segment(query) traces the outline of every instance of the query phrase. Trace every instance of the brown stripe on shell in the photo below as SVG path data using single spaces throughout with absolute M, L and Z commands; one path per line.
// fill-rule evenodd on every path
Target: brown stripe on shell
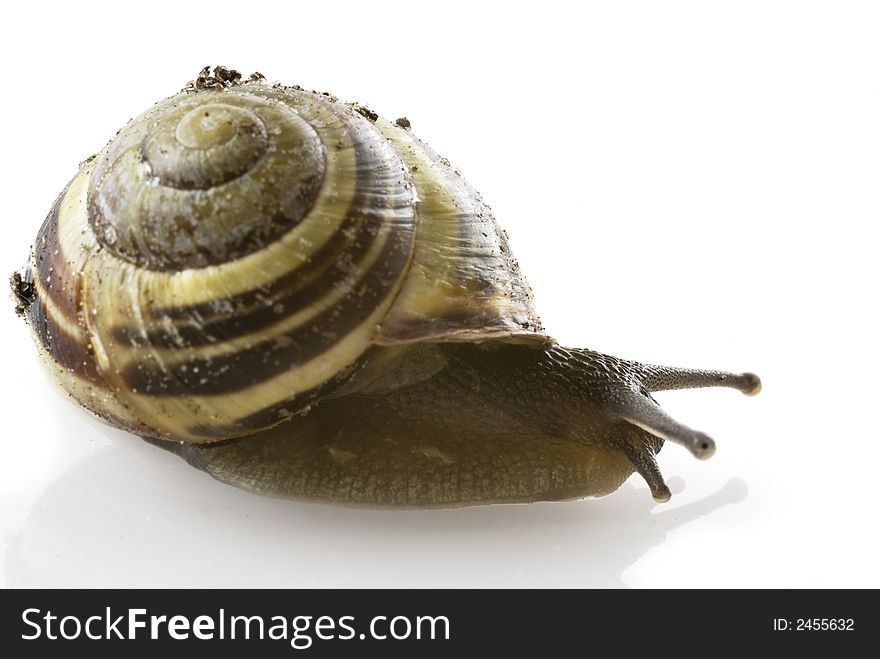
M 34 267 L 38 288 L 38 295 L 27 311 L 35 335 L 46 352 L 57 364 L 71 375 L 102 387 L 105 383 L 94 356 L 91 344 L 86 337 L 73 336 L 55 321 L 48 308 L 77 328 L 82 328 L 81 311 L 81 279 L 72 271 L 59 236 L 59 217 L 62 205 L 74 177 L 56 199 L 38 233 Z
M 112 330 L 114 341 L 133 347 L 151 346 L 169 349 L 205 346 L 251 333 L 278 322 L 282 314 L 305 307 L 333 288 L 345 275 L 345 268 L 339 257 L 349 244 L 356 245 L 351 253 L 352 259 L 360 259 L 374 243 L 368 239 L 373 231 L 367 224 L 358 221 L 361 217 L 348 217 L 338 232 L 304 265 L 278 279 L 266 288 L 247 292 L 223 302 L 222 306 L 215 303 L 207 303 L 191 307 L 188 316 L 181 315 L 179 310 L 174 310 L 174 315 L 185 320 L 185 324 L 176 324 L 173 330 L 162 329 L 149 332 L 145 335 L 130 327 L 117 327 Z M 359 224 L 359 229 L 353 241 L 349 234 Z M 216 312 L 223 307 L 230 309 L 225 315 Z M 158 319 L 162 316 L 154 310 L 150 315 Z M 278 304 L 282 306 L 282 312 L 275 311 Z M 205 315 L 214 317 L 205 320 Z
M 312 255 L 307 262 L 265 286 L 247 291 L 223 301 L 222 306 L 215 301 L 180 307 L 160 307 L 149 310 L 149 317 L 153 320 L 180 320 L 207 324 L 227 319 L 227 313 L 222 310 L 232 308 L 236 310 L 256 308 L 265 305 L 268 299 L 274 301 L 287 293 L 292 288 L 298 288 L 298 281 L 314 274 L 317 270 L 329 267 L 351 242 L 351 231 L 356 228 L 358 217 L 349 216 L 319 250 Z
M 30 307 L 28 311 L 33 330 L 45 350 L 58 365 L 75 375 L 98 385 L 104 386 L 104 381 L 93 354 L 91 344 L 70 335 L 54 321 L 48 312 L 45 300 L 38 298 Z
M 174 324 L 172 329 L 163 328 L 147 332 L 133 327 L 117 327 L 112 330 L 113 340 L 131 347 L 149 346 L 168 349 L 201 347 L 247 335 L 279 322 L 283 314 L 288 315 L 313 303 L 334 289 L 348 276 L 350 267 L 358 265 L 376 241 L 376 223 L 372 221 L 370 209 L 366 207 L 366 200 L 376 173 L 363 165 L 369 158 L 368 147 L 353 130 L 350 136 L 358 165 L 355 191 L 345 218 L 329 240 L 303 264 L 266 286 L 250 290 L 226 299 L 182 307 L 163 307 L 151 310 L 148 316 L 155 321 L 185 321 Z M 280 313 L 274 310 L 279 304 L 282 309 Z M 353 250 L 346 254 L 344 250 L 353 246 Z M 390 209 L 400 209 L 406 206 L 398 205 Z M 346 259 L 339 258 L 345 253 Z
M 140 363 L 129 365 L 122 374 L 129 386 L 154 396 L 188 395 L 193 396 L 217 395 L 246 389 L 299 365 L 303 364 L 328 351 L 352 330 L 362 324 L 389 295 L 396 290 L 396 280 L 384 278 L 385 267 L 375 267 L 368 271 L 355 288 L 341 299 L 339 305 L 327 309 L 303 327 L 298 327 L 282 335 L 255 344 L 250 348 L 234 353 L 213 358 L 197 357 L 164 369 L 161 364 Z M 377 260 L 382 265 L 402 269 L 408 261 L 412 237 L 411 232 L 391 232 Z M 345 314 L 339 314 L 339 306 L 347 309 Z M 292 397 L 299 392 L 290 392 Z
M 40 287 L 40 294 L 48 297 L 56 310 L 73 323 L 79 323 L 80 305 L 81 300 L 75 273 L 70 272 L 70 266 L 60 241 L 59 232 L 59 215 L 62 202 L 70 185 L 69 182 L 60 196 L 57 198 L 37 235 L 37 248 L 35 252 L 35 269 Z
M 154 396 L 191 395 L 216 395 L 246 389 L 327 352 L 350 332 L 364 322 L 396 287 L 397 277 L 386 277 L 387 272 L 400 273 L 409 261 L 414 239 L 413 232 L 392 227 L 373 266 L 365 272 L 356 286 L 333 306 L 323 311 L 304 325 L 234 353 L 213 357 L 196 357 L 172 364 L 138 362 L 129 365 L 122 374 L 129 386 Z M 143 338 L 149 345 L 175 348 L 211 344 L 205 333 L 227 340 L 252 333 L 263 327 L 279 322 L 281 316 L 272 309 L 278 303 L 284 305 L 284 313 L 292 313 L 321 298 L 340 284 L 353 266 L 361 262 L 375 244 L 381 224 L 376 222 L 368 202 L 375 181 L 385 170 L 369 168 L 371 146 L 356 138 L 356 132 L 351 133 L 358 174 L 355 192 L 347 213 L 348 218 L 361 228 L 354 240 L 355 249 L 344 262 L 337 257 L 332 269 L 339 279 L 328 277 L 317 286 L 305 287 L 295 286 L 289 298 L 280 298 L 267 305 L 262 291 L 249 291 L 228 301 L 232 309 L 238 308 L 243 300 L 260 303 L 259 308 L 245 316 L 228 318 L 194 327 L 185 336 L 186 326 L 174 328 L 176 332 L 157 331 Z M 129 329 L 120 328 L 119 337 L 134 342 L 137 336 Z M 411 204 L 408 197 L 406 203 L 385 206 L 384 211 L 404 208 Z M 303 268 L 298 268 L 282 278 L 295 280 Z M 348 228 L 340 227 L 336 233 L 344 236 Z M 196 305 L 210 308 L 216 313 L 211 303 Z
M 241 435 L 242 431 L 258 431 L 275 425 L 294 416 L 307 413 L 311 404 L 322 399 L 339 385 L 349 378 L 354 370 L 354 367 L 345 369 L 326 382 L 307 391 L 296 393 L 296 405 L 291 404 L 290 400 L 281 401 L 239 419 L 233 423 L 221 426 L 200 425 L 191 427 L 189 431 L 194 435 L 208 439 L 214 438 L 231 442 L 242 439 Z

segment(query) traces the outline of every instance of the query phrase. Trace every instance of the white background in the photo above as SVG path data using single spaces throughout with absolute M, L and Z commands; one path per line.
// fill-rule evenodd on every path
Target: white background
M 264 499 L 221 485 L 172 456 L 94 421 L 57 393 L 40 368 L 26 327 L 7 306 L 1 315 L 3 420 L 0 459 L 0 581 L 8 586 L 36 585 L 830 587 L 880 587 L 877 471 L 880 466 L 877 420 L 877 223 L 880 218 L 880 15 L 871 3 L 840 2 L 444 3 L 353 3 L 211 2 L 203 7 L 154 1 L 146 3 L 7 4 L 0 29 L 0 59 L 6 66 L 0 109 L 3 228 L 0 262 L 7 273 L 20 265 L 52 201 L 83 159 L 97 150 L 131 117 L 178 89 L 204 65 L 219 63 L 365 103 L 388 118 L 408 115 L 417 134 L 454 162 L 492 205 L 533 287 L 544 324 L 561 342 L 646 361 L 759 372 L 765 392 L 752 400 L 728 389 L 667 393 L 659 401 L 677 418 L 716 437 L 719 452 L 704 464 L 672 445 L 658 459 L 675 492 L 671 503 L 656 506 L 638 477 L 604 500 L 431 511 L 372 511 Z

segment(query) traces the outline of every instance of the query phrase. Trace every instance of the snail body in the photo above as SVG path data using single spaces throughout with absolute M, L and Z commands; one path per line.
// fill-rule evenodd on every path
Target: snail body
M 387 122 L 367 109 L 299 88 L 268 84 L 258 74 L 243 83 L 236 73 L 219 67 L 130 122 L 99 154 L 85 163 L 54 204 L 37 237 L 27 268 L 12 277 L 16 300 L 55 379 L 81 405 L 103 419 L 173 451 L 220 480 L 263 494 L 360 504 L 434 506 L 576 498 L 609 494 L 636 470 L 646 479 L 657 501 L 670 498 L 654 458 L 666 439 L 682 443 L 700 458 L 715 450 L 711 439 L 668 418 L 650 396 L 651 390 L 724 385 L 755 394 L 761 385 L 756 375 L 657 367 L 558 345 L 542 330 L 529 288 L 494 217 L 476 192 L 446 161 L 412 135 L 407 121 Z

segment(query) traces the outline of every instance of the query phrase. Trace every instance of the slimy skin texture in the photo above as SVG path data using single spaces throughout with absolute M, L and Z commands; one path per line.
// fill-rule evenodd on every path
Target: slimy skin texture
M 634 471 L 621 445 L 631 440 L 632 449 L 650 461 L 662 443 L 628 424 L 607 417 L 584 385 L 571 393 L 566 386 L 591 377 L 555 348 L 547 351 L 508 345 L 483 348 L 466 344 L 436 344 L 429 355 L 408 355 L 411 361 L 441 359 L 446 363 L 429 378 L 389 389 L 396 373 L 389 373 L 382 384 L 336 400 L 326 400 L 309 413 L 259 435 L 213 446 L 178 445 L 193 463 L 220 480 L 268 495 L 333 501 L 352 504 L 422 506 L 450 506 L 495 502 L 522 502 L 600 496 L 612 492 Z
M 408 120 L 386 121 L 368 109 L 325 94 L 266 82 L 259 74 L 244 82 L 236 72 L 218 66 L 129 122 L 101 152 L 86 161 L 55 202 L 38 233 L 27 266 L 11 278 L 17 312 L 29 323 L 39 352 L 54 379 L 77 403 L 107 422 L 172 451 L 219 480 L 264 495 L 378 506 L 445 506 L 597 497 L 612 492 L 635 471 L 645 478 L 658 502 L 670 497 L 654 458 L 666 440 L 682 444 L 700 459 L 713 454 L 714 441 L 667 416 L 649 394 L 662 389 L 725 386 L 756 394 L 761 384 L 755 375 L 649 366 L 558 344 L 541 327 L 530 288 L 491 209 L 451 164 L 412 134 Z
M 644 366 L 587 350 L 568 350 L 554 345 L 545 349 L 509 344 L 427 344 L 391 357 L 373 352 L 345 396 L 324 401 L 309 412 L 261 434 L 211 445 L 179 443 L 172 449 L 219 480 L 265 495 L 382 506 L 452 506 L 499 502 L 528 502 L 604 496 L 615 490 L 635 471 L 644 477 L 657 501 L 666 501 L 670 495 L 654 460 L 664 441 L 628 419 L 649 425 L 665 418 L 645 387 L 645 381 L 655 390 L 684 386 L 675 370 Z M 708 457 L 715 448 L 711 438 L 678 425 L 674 439 L 688 445 L 698 457 Z M 750 392 L 757 384 L 753 377 L 699 371 L 706 387 L 720 382 Z M 381 363 L 371 371 L 369 360 Z

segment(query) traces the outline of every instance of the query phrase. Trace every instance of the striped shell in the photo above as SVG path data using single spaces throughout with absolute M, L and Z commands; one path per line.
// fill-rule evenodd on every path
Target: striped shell
M 272 426 L 299 412 L 346 381 L 371 346 L 444 341 L 545 341 L 527 285 L 493 216 L 477 194 L 446 162 L 404 128 L 326 95 L 255 80 L 218 89 L 189 89 L 163 101 L 129 123 L 100 154 L 86 162 L 55 203 L 39 233 L 29 266 L 37 300 L 25 310 L 46 360 L 65 389 L 82 405 L 112 422 L 140 434 L 196 442 L 246 435 Z

